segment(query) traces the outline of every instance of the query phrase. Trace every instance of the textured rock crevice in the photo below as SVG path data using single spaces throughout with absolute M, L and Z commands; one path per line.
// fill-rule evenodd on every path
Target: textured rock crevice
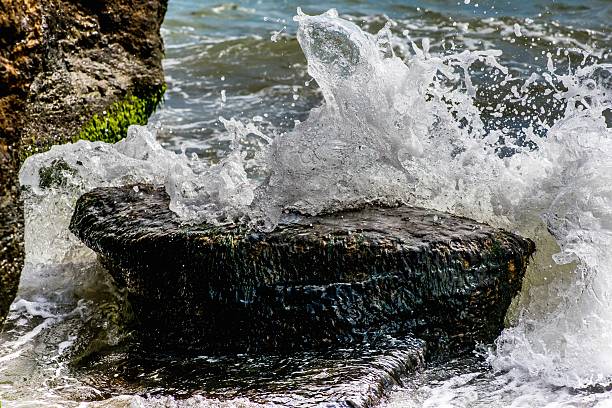
M 84 138 L 95 140 L 115 141 L 125 136 L 128 124 L 144 124 L 161 98 L 165 86 L 162 68 L 163 46 L 159 31 L 167 6 L 167 0 L 110 0 L 106 1 L 78 0 L 0 0 L 0 322 L 4 316 L 15 294 L 23 261 L 23 211 L 19 196 L 18 173 L 20 165 L 27 156 L 46 150 L 53 145 Z
M 381 334 L 400 335 L 412 333 L 428 341 L 432 349 L 448 353 L 471 349 L 476 342 L 491 342 L 502 330 L 504 316 L 512 299 L 520 290 L 528 260 L 535 248 L 531 241 L 471 220 L 429 210 L 407 207 L 366 209 L 313 217 L 288 214 L 273 232 L 265 233 L 233 226 L 185 225 L 168 208 L 169 199 L 162 187 L 99 188 L 79 198 L 71 224 L 71 231 L 96 252 L 120 286 L 126 287 L 145 341 L 171 348 L 198 348 L 213 352 L 310 349 L 366 341 Z

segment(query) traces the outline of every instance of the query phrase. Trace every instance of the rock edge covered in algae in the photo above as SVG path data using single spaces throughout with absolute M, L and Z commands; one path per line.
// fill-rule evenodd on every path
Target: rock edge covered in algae
M 129 124 L 144 124 L 162 98 L 165 86 L 162 68 L 163 44 L 159 31 L 167 6 L 167 0 L 111 0 L 100 2 L 85 0 L 0 0 L 0 322 L 2 321 L 15 294 L 24 257 L 23 236 L 23 210 L 19 195 L 18 172 L 21 164 L 29 155 L 47 150 L 53 145 L 82 139 L 114 142 L 124 137 Z

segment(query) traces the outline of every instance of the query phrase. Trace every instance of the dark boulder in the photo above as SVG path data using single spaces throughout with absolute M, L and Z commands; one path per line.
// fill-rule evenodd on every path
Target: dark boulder
M 71 223 L 71 231 L 98 254 L 119 285 L 126 287 L 144 340 L 168 348 L 197 348 L 212 352 L 232 350 L 287 350 L 315 348 L 367 341 L 383 333 L 397 335 L 409 332 L 428 341 L 433 349 L 458 351 L 472 348 L 475 342 L 490 342 L 501 332 L 506 311 L 513 297 L 519 292 L 529 257 L 535 250 L 531 241 L 468 219 L 430 210 L 409 207 L 365 209 L 313 217 L 287 213 L 274 232 L 260 232 L 237 226 L 184 225 L 168 208 L 169 198 L 162 188 L 140 186 L 97 189 L 79 198 Z
M 47 150 L 53 145 L 81 139 L 115 141 L 125 136 L 128 124 L 144 124 L 162 97 L 165 85 L 162 67 L 163 45 L 159 30 L 167 7 L 167 0 L 0 0 L 0 324 L 15 294 L 24 257 L 23 234 L 23 213 L 18 180 L 19 167 L 29 155 Z

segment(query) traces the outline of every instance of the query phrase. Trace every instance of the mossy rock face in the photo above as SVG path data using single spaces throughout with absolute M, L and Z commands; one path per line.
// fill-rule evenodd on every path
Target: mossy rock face
M 149 118 L 163 101 L 163 97 L 167 86 L 163 84 L 157 88 L 148 90 L 145 94 L 138 96 L 130 93 L 118 102 L 108 103 L 108 107 L 90 116 L 87 122 L 82 125 L 77 133 L 72 129 L 66 133 L 74 135 L 70 138 L 61 142 L 76 142 L 80 140 L 99 141 L 110 143 L 116 143 L 126 137 L 129 126 L 134 125 L 146 125 Z M 35 137 L 34 136 L 24 142 L 19 154 L 19 162 L 23 163 L 29 156 L 49 150 L 53 145 L 58 144 L 58 140 Z
M 74 141 L 82 140 L 99 141 L 110 143 L 115 143 L 126 137 L 129 126 L 134 125 L 146 125 L 150 116 L 161 102 L 166 89 L 165 85 L 158 89 L 150 91 L 150 94 L 145 97 L 138 97 L 133 95 L 129 95 L 119 102 L 116 102 L 100 115 L 96 114 L 90 120 L 75 137 Z
M 237 226 L 184 225 L 168 208 L 169 198 L 161 187 L 141 186 L 97 189 L 79 198 L 71 223 L 71 231 L 97 253 L 119 285 L 126 287 L 145 342 L 169 347 L 203 349 L 211 352 L 233 350 L 288 350 L 322 348 L 365 341 L 382 333 L 396 335 L 411 333 L 428 341 L 432 349 L 447 353 L 471 349 L 476 342 L 490 342 L 501 332 L 505 313 L 512 299 L 519 291 L 528 260 L 535 248 L 531 241 L 471 220 L 434 211 L 411 207 L 373 208 L 314 217 L 288 213 L 273 232 L 261 232 Z

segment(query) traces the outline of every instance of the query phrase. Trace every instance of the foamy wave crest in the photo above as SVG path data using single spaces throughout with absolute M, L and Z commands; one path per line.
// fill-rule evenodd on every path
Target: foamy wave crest
M 455 212 L 519 231 L 543 244 L 538 261 L 529 273 L 538 275 L 548 268 L 549 283 L 545 297 L 532 293 L 521 312 L 517 325 L 503 333 L 489 362 L 498 370 L 520 368 L 553 384 L 578 388 L 612 381 L 612 285 L 609 278 L 612 274 L 612 134 L 606 123 L 603 112 L 612 106 L 612 94 L 606 81 L 611 67 L 605 64 L 581 67 L 568 74 L 557 73 L 550 58 L 547 73 L 533 75 L 526 81 L 509 88 L 508 94 L 499 96 L 505 108 L 496 107 L 503 116 L 516 114 L 513 128 L 492 126 L 485 122 L 483 109 L 477 103 L 479 88 L 471 79 L 471 69 L 478 65 L 492 71 L 493 85 L 501 90 L 505 84 L 519 82 L 496 62 L 497 51 L 471 52 L 432 57 L 425 42 L 406 63 L 393 55 L 386 28 L 374 37 L 364 33 L 355 25 L 341 19 L 332 11 L 320 16 L 298 15 L 298 37 L 308 60 L 310 73 L 321 86 L 326 103 L 288 135 L 275 139 L 270 161 L 271 173 L 267 203 L 280 199 L 280 207 L 295 207 L 307 212 L 336 209 L 364 201 L 403 202 Z M 528 116 L 521 107 L 535 105 L 540 95 L 529 90 L 538 86 L 565 108 L 560 114 L 542 105 L 538 115 Z M 556 266 L 570 263 L 577 265 L 569 276 Z
M 95 187 L 144 182 L 164 184 L 171 198 L 171 208 L 188 222 L 224 222 L 237 220 L 272 229 L 283 210 L 292 209 L 311 214 L 359 206 L 369 202 L 413 204 L 448 211 L 511 229 L 535 239 L 539 251 L 527 276 L 515 326 L 503 332 L 489 361 L 496 370 L 520 369 L 558 385 L 581 387 L 612 382 L 612 135 L 603 114 L 612 107 L 609 65 L 581 66 L 568 73 L 557 73 L 550 55 L 547 72 L 535 73 L 525 81 L 514 77 L 496 61 L 501 53 L 494 50 L 431 54 L 428 42 L 410 45 L 412 52 L 405 62 L 393 53 L 397 40 L 386 27 L 376 35 L 367 34 L 332 10 L 317 17 L 298 13 L 298 39 L 308 60 L 308 71 L 321 88 L 325 101 L 292 131 L 270 140 L 253 126 L 225 120 L 233 151 L 217 165 L 165 151 L 146 128 L 132 126 L 128 139 L 115 145 L 83 142 L 55 148 L 27 160 L 19 176 L 26 191 L 28 262 L 63 262 L 82 250 L 66 229 L 77 196 Z M 261 182 L 248 177 L 249 162 L 240 148 L 242 139 L 253 134 L 266 143 L 257 162 L 268 176 Z M 482 103 L 482 93 L 492 94 L 492 103 Z
M 24 190 L 26 227 L 26 262 L 34 265 L 59 263 L 80 262 L 92 253 L 77 240 L 67 229 L 78 197 L 94 188 L 142 183 L 164 185 L 172 199 L 171 208 L 187 221 L 202 220 L 212 223 L 226 222 L 245 215 L 253 198 L 253 187 L 246 175 L 244 157 L 239 145 L 239 138 L 251 132 L 260 133 L 254 128 L 245 126 L 234 120 L 221 119 L 225 124 L 232 138 L 233 153 L 216 164 L 210 164 L 198 159 L 166 150 L 156 141 L 154 131 L 142 126 L 130 126 L 126 139 L 114 144 L 84 141 L 52 147 L 48 152 L 32 156 L 26 160 L 20 171 L 20 182 Z

